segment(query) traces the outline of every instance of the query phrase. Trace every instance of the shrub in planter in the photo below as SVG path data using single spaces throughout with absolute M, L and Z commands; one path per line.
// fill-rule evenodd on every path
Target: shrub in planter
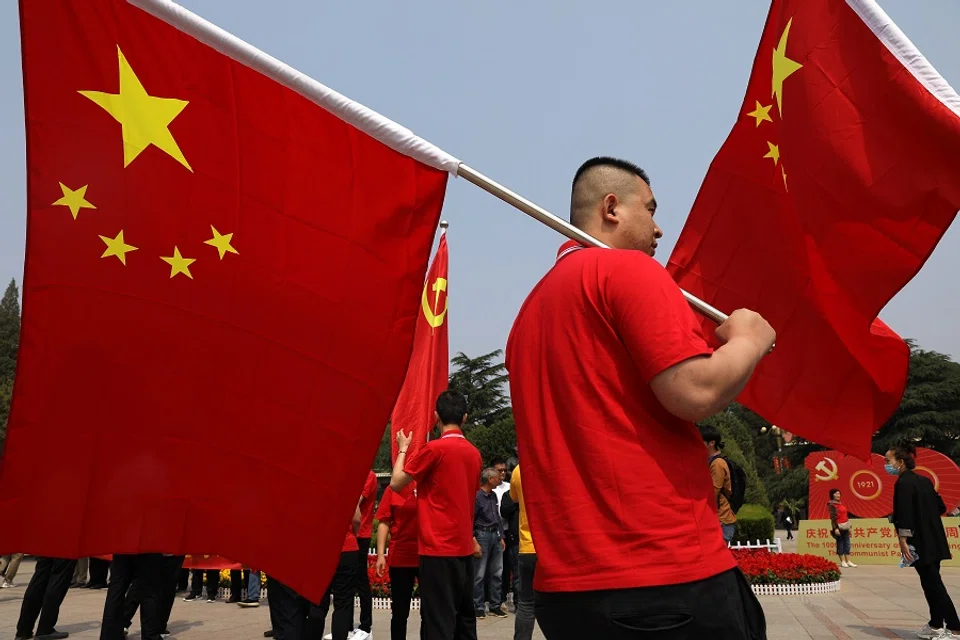
M 767 508 L 761 505 L 745 504 L 737 513 L 736 531 L 734 541 L 743 543 L 759 541 L 773 540 L 775 536 L 775 522 L 773 516 Z
M 833 582 L 840 580 L 840 571 L 836 563 L 821 557 L 806 554 L 780 553 L 771 553 L 764 549 L 759 550 L 734 550 L 734 557 L 749 583 L 753 585 L 780 585 L 813 584 Z

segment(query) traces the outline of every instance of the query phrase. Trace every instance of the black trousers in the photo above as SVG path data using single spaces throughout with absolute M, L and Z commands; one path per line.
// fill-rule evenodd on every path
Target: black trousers
M 658 639 L 681 640 L 705 638 L 720 640 L 766 640 L 766 626 L 763 611 L 746 580 L 737 568 L 707 579 L 692 583 L 606 591 L 550 593 L 535 592 L 536 619 L 547 640 L 570 640 L 591 637 L 613 640 Z
M 189 569 L 181 568 L 178 573 L 177 588 L 177 592 L 182 592 L 188 590 L 190 570 Z
M 184 556 L 164 556 L 162 562 L 164 571 L 168 572 L 169 584 L 165 584 L 160 595 L 161 619 L 164 632 L 167 627 L 179 584 Z M 128 629 L 132 626 L 133 619 L 140 606 L 141 598 L 141 581 L 135 577 L 127 593 L 124 604 L 124 627 Z
M 948 593 L 940 575 L 940 561 L 921 565 L 914 565 L 919 576 L 924 595 L 928 604 L 930 612 L 929 627 L 936 629 L 945 627 L 954 632 L 960 632 L 960 620 L 953 602 Z
M 111 565 L 110 561 L 91 557 L 89 564 L 89 576 L 88 587 L 106 587 L 108 579 L 108 572 Z
M 501 602 L 505 607 L 507 600 L 507 594 L 512 590 L 514 593 L 514 604 L 516 604 L 517 594 L 519 590 L 519 571 L 518 567 L 519 555 L 519 548 L 518 543 L 512 543 L 508 540 L 503 555 L 502 583 L 501 592 Z
M 306 624 L 311 604 L 291 588 L 267 575 L 268 601 L 272 628 L 276 640 L 304 640 L 306 632 Z
M 231 593 L 230 602 L 239 602 L 242 598 L 242 590 L 246 588 L 250 572 L 249 568 L 242 570 L 230 570 L 231 586 Z
M 219 587 L 219 578 L 220 572 L 215 569 L 192 569 L 192 579 L 191 592 L 196 598 L 201 596 L 204 584 L 204 574 L 206 575 L 208 600 L 216 599 Z
M 354 598 L 357 584 L 356 573 L 357 562 L 356 557 L 356 552 L 343 552 L 340 557 L 340 561 L 330 585 L 319 604 L 310 606 L 306 629 L 306 640 L 323 640 L 325 628 L 325 621 L 332 598 L 334 610 L 331 623 L 331 628 L 333 640 L 347 640 L 347 636 L 352 630 L 354 607 Z
M 69 589 L 77 561 L 73 560 L 44 557 L 38 557 L 33 575 L 24 593 L 20 616 L 17 625 L 17 636 L 29 637 L 33 635 L 33 627 L 37 622 L 37 635 L 43 635 L 52 633 L 59 617 L 59 609 Z
M 419 576 L 421 603 L 421 624 L 424 640 L 477 640 L 476 615 L 473 595 L 474 591 L 474 560 L 473 556 L 457 557 L 420 556 Z M 595 637 L 589 634 L 583 637 Z
M 138 583 L 133 596 L 138 599 L 141 616 L 141 633 L 143 640 L 160 640 L 160 634 L 165 630 L 166 588 L 172 586 L 169 567 L 162 554 L 115 554 L 111 567 L 111 575 L 104 606 L 100 640 L 123 640 L 127 609 L 126 602 L 128 593 L 135 581 Z
M 357 555 L 356 580 L 356 592 L 359 598 L 360 610 L 359 623 L 359 629 L 368 633 L 372 631 L 372 596 L 368 570 L 368 556 L 371 538 L 358 538 L 359 551 Z
M 519 554 L 519 568 L 520 582 L 519 589 L 515 592 L 516 610 L 514 640 L 532 640 L 536 623 L 535 618 L 535 592 L 533 587 L 537 558 L 536 553 Z
M 414 587 L 419 572 L 417 567 L 390 567 L 389 573 L 391 592 L 391 640 L 406 640 L 408 623 Z

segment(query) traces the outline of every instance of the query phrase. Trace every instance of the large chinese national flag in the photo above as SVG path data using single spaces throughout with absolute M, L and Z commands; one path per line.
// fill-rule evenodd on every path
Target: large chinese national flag
M 452 160 L 401 127 L 310 80 L 166 1 L 137 0 L 160 17 L 120 0 L 24 0 L 20 3 L 27 131 L 28 221 L 21 347 L 7 444 L 0 474 L 0 512 L 11 515 L 0 528 L 0 551 L 74 557 L 136 552 L 214 553 L 265 571 L 316 601 L 324 592 L 388 417 L 403 381 L 420 307 L 420 294 Z
M 896 410 L 905 384 L 909 353 L 902 339 L 875 318 L 884 306 L 918 271 L 960 209 L 960 98 L 872 0 L 773 0 L 742 107 L 732 132 L 712 163 L 668 267 L 681 286 L 721 309 L 751 308 L 763 314 L 779 332 L 776 351 L 762 362 L 740 400 L 780 427 L 823 444 L 865 457 L 873 433 Z
M 397 452 L 396 434 L 400 430 L 413 434 L 408 459 L 426 440 L 427 435 L 435 423 L 435 409 L 437 397 L 448 387 L 449 363 L 448 336 L 448 250 L 445 232 L 443 233 L 433 262 L 429 270 L 420 300 L 420 313 L 417 320 L 413 351 L 402 389 L 391 417 L 392 460 L 396 460 Z

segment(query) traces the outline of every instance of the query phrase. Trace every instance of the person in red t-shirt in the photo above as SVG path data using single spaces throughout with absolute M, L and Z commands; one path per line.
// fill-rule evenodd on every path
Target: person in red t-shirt
M 412 597 L 419 566 L 417 500 L 416 483 L 410 483 L 399 494 L 388 488 L 384 493 L 375 516 L 379 522 L 377 534 L 377 559 L 376 570 L 381 578 L 389 565 L 389 577 L 391 589 L 391 640 L 405 640 Z M 390 537 L 389 556 L 385 555 L 388 533 Z
M 612 248 L 586 248 L 574 242 L 564 245 L 552 270 L 538 283 L 521 308 L 509 337 L 506 359 L 521 457 L 524 461 L 525 502 L 539 559 L 535 579 L 537 619 L 546 638 L 621 637 L 630 630 L 681 637 L 744 638 L 766 637 L 762 610 L 722 539 L 711 478 L 703 462 L 703 443 L 693 422 L 711 416 L 734 400 L 775 340 L 775 332 L 761 316 L 748 310 L 735 311 L 715 332 L 721 346 L 714 350 L 705 342 L 698 321 L 667 271 L 652 259 L 662 233 L 652 218 L 657 207 L 646 173 L 634 164 L 614 158 L 594 158 L 583 164 L 574 176 L 570 223 Z
M 437 419 L 441 427 L 441 438 L 425 443 L 408 461 L 405 457 L 413 435 L 401 431 L 397 434 L 398 452 L 391 479 L 391 489 L 398 493 L 416 479 L 419 494 L 417 500 L 420 562 L 419 573 L 422 631 L 424 640 L 477 640 L 476 615 L 473 602 L 474 576 L 474 561 L 473 521 L 475 494 L 480 479 L 481 461 L 479 451 L 463 437 L 461 428 L 466 420 L 467 399 L 458 392 L 449 390 L 440 394 L 436 404 Z
M 372 616 L 372 609 L 373 603 L 368 571 L 368 558 L 372 533 L 372 525 L 378 485 L 376 474 L 371 470 L 368 475 L 363 490 L 359 507 L 361 512 L 361 525 L 356 538 L 359 550 L 357 554 L 357 567 L 356 571 L 357 583 L 356 591 L 359 598 L 360 610 L 360 623 L 358 629 L 361 633 L 355 633 L 350 640 L 364 640 L 371 634 L 373 621 Z

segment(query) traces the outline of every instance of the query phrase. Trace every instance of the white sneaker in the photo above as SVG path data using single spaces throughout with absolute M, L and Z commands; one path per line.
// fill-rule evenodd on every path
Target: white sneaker
M 349 640 L 372 640 L 372 634 L 358 629 L 353 632 L 353 635 L 349 636 Z
M 16 585 L 13 583 L 6 580 L 5 579 L 0 587 L 1 588 L 14 588 Z
M 933 629 L 927 623 L 921 630 L 917 632 L 917 637 L 926 640 L 935 640 L 940 637 L 940 635 L 943 630 L 941 629 Z
M 945 628 L 940 631 L 940 635 L 936 636 L 936 640 L 951 640 L 960 637 L 956 635 L 949 630 Z
M 841 563 L 841 567 L 844 568 L 849 568 L 850 565 L 846 562 L 845 561 Z
M 859 565 L 857 565 L 852 562 L 848 562 L 848 567 L 851 568 L 855 568 Z

